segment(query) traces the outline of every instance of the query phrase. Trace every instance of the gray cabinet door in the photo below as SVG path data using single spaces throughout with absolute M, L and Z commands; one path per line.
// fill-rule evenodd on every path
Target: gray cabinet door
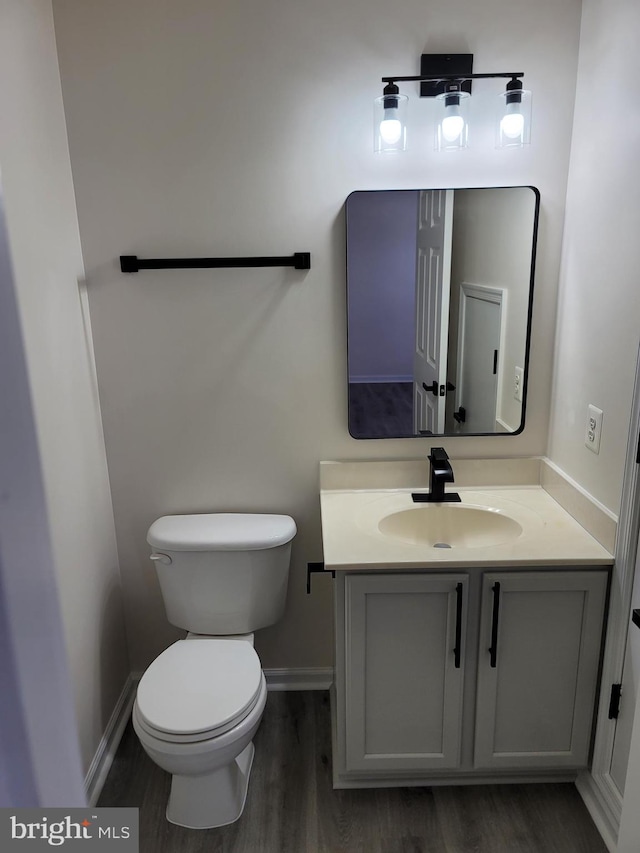
M 483 577 L 476 715 L 475 768 L 576 768 L 586 766 L 588 762 L 600 653 L 607 582 L 607 572 L 576 572 L 556 570 L 547 572 L 489 573 Z
M 459 766 L 466 612 L 467 608 L 467 576 L 462 574 L 434 575 L 350 575 L 346 580 L 345 635 L 347 639 L 345 660 L 346 738 L 346 770 L 413 771 L 423 769 L 451 769 Z

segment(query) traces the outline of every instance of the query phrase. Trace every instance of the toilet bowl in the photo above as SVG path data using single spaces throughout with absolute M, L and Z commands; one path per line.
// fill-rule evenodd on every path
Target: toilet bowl
M 232 823 L 240 817 L 244 808 L 254 750 L 252 740 L 257 730 L 266 704 L 267 690 L 259 659 L 251 643 L 240 639 L 197 638 L 178 641 L 161 654 L 146 671 L 141 679 L 133 711 L 133 725 L 142 746 L 153 761 L 173 776 L 166 816 L 170 822 L 194 829 L 211 828 Z
M 169 622 L 190 632 L 186 639 L 175 642 L 153 661 L 140 680 L 132 716 L 134 728 L 144 750 L 157 765 L 173 775 L 166 817 L 170 822 L 192 829 L 216 828 L 236 821 L 244 810 L 254 752 L 253 740 L 267 701 L 266 683 L 253 642 L 253 631 L 277 622 L 284 610 L 292 540 L 297 532 L 294 520 L 286 515 L 216 513 L 162 517 L 152 524 L 147 535 Z

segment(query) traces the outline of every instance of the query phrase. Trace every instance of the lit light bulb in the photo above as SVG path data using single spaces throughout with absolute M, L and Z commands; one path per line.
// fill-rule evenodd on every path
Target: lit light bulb
M 522 135 L 524 124 L 524 117 L 518 109 L 518 105 L 510 103 L 507 107 L 507 112 L 502 118 L 500 124 L 500 129 L 503 134 L 510 139 L 516 139 Z
M 467 147 L 469 128 L 467 116 L 470 94 L 457 88 L 437 96 L 439 104 L 438 110 L 440 115 L 435 127 L 434 148 L 439 151 L 446 150 L 453 151 L 463 149 Z
M 449 142 L 455 142 L 460 136 L 464 127 L 464 119 L 459 115 L 448 115 L 441 121 L 442 135 Z
M 400 93 L 397 86 L 393 83 L 389 83 L 384 87 L 383 96 L 374 100 L 374 121 L 373 125 L 374 137 L 374 153 L 398 152 L 406 150 L 406 116 L 408 97 Z
M 398 111 L 389 109 L 384 111 L 384 117 L 380 124 L 380 135 L 386 144 L 390 145 L 394 145 L 400 140 L 402 133 L 402 122 L 395 116 Z

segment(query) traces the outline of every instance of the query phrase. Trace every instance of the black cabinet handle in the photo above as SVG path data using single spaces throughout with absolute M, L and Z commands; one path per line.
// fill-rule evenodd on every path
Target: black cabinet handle
M 500 597 L 500 583 L 496 582 L 492 588 L 493 594 L 493 609 L 492 618 L 491 641 L 491 645 L 489 649 L 490 657 L 490 667 L 495 668 L 497 664 L 497 650 L 498 628 L 499 617 Z
M 456 594 L 457 598 L 456 605 L 456 624 L 455 637 L 454 660 L 454 664 L 455 668 L 460 668 L 461 664 L 461 644 L 462 622 L 463 588 L 463 585 L 460 581 L 456 586 Z
M 423 389 L 427 392 L 431 393 L 437 397 L 439 392 L 439 388 L 438 383 L 434 380 L 431 385 L 427 385 L 424 381 L 422 384 Z

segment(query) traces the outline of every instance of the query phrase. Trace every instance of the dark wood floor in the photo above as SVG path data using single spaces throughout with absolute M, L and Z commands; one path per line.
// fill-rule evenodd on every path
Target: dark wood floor
M 413 437 L 413 384 L 409 382 L 396 382 L 392 383 L 349 383 L 349 431 L 353 438 L 392 438 Z
M 278 692 L 270 693 L 260 729 L 255 739 L 256 753 L 245 812 L 237 824 L 214 830 L 187 830 L 167 823 L 164 815 L 171 778 L 147 759 L 129 723 L 98 803 L 101 807 L 132 806 L 140 809 L 140 853 L 372 853 L 606 853 L 606 848 L 572 784 L 375 789 L 333 791 L 331 781 L 331 742 L 328 692 Z

